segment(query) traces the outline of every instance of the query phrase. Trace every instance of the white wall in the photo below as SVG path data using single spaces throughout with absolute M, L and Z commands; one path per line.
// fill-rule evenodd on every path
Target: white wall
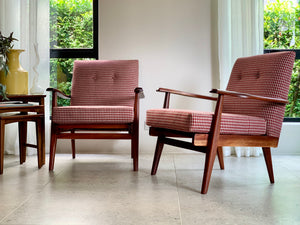
M 183 90 L 207 95 L 212 86 L 216 87 L 217 81 L 213 80 L 212 49 L 217 49 L 212 43 L 211 16 L 211 0 L 114 0 L 100 0 L 100 59 L 139 59 L 140 75 L 139 84 L 144 90 L 146 98 L 141 100 L 140 117 L 140 152 L 148 151 L 153 152 L 155 145 L 155 138 L 149 137 L 148 131 L 144 129 L 146 110 L 152 108 L 161 108 L 163 101 L 163 94 L 154 92 L 157 88 L 164 87 Z M 99 146 L 102 146 L 101 152 L 123 152 L 126 148 L 130 149 L 129 141 L 78 141 L 80 152 L 99 152 Z M 192 108 L 210 111 L 212 106 L 209 101 L 190 100 L 175 96 L 171 101 L 171 106 L 179 108 Z M 65 148 L 70 149 L 68 141 L 66 145 L 58 143 L 58 150 Z
M 278 147 L 273 149 L 272 152 L 274 154 L 288 154 L 286 155 L 300 154 L 300 140 L 299 136 L 300 132 L 300 123 L 292 122 L 284 122 L 282 128 L 281 134 L 279 142 Z

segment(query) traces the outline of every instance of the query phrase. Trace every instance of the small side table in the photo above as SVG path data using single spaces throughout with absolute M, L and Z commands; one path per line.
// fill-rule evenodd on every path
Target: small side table
M 2 97 L 0 95 L 0 102 L 3 104 L 0 104 L 0 174 L 4 173 L 3 172 L 4 152 L 4 145 L 5 125 L 11 123 L 18 122 L 19 132 L 19 141 L 20 161 L 20 165 L 26 161 L 26 147 L 31 147 L 37 149 L 38 161 L 38 168 L 41 168 L 45 163 L 45 120 L 44 103 L 44 99 L 47 95 L 8 95 L 9 100 L 7 103 L 1 101 Z M 36 123 L 36 129 L 37 145 L 27 143 L 27 121 L 32 121 Z M 18 102 L 13 104 L 11 101 Z

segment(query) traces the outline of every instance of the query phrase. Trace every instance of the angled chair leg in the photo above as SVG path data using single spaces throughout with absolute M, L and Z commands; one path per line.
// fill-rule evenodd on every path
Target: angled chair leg
M 158 136 L 157 141 L 156 148 L 154 156 L 152 168 L 151 175 L 155 175 L 157 171 L 159 162 L 160 160 L 161 155 L 164 145 L 163 141 L 162 143 L 162 139 L 163 137 L 162 136 Z
M 51 132 L 50 149 L 50 154 L 49 165 L 49 169 L 51 172 L 54 168 L 55 154 L 56 150 L 57 136 L 56 138 L 55 128 L 52 124 L 51 126 Z
M 221 152 L 218 149 L 218 141 L 220 132 L 221 124 L 221 117 L 223 105 L 224 97 L 223 95 L 220 95 L 216 105 L 215 112 L 212 123 L 211 128 L 211 133 L 208 139 L 208 142 L 206 156 L 204 172 L 201 192 L 202 194 L 206 194 L 208 190 L 209 185 L 212 171 L 215 159 L 217 152 Z
M 212 146 L 208 151 L 206 154 L 205 165 L 203 176 L 202 187 L 201 192 L 202 194 L 206 194 L 208 190 L 209 185 L 211 176 L 214 163 L 217 152 L 217 148 L 216 146 Z
M 272 165 L 271 148 L 269 147 L 264 147 L 262 148 L 264 156 L 264 157 L 268 172 L 269 178 L 271 183 L 274 183 L 274 177 Z
M 222 147 L 218 147 L 217 150 L 217 154 L 219 162 L 220 168 L 222 170 L 224 170 L 224 160 Z
M 76 156 L 75 151 L 75 139 L 71 139 L 72 154 L 72 157 L 74 160 Z M 71 130 L 71 133 L 73 134 L 76 132 L 73 130 Z

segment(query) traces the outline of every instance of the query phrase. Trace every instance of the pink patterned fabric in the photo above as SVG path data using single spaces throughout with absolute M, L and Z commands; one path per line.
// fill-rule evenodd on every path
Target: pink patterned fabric
M 152 109 L 147 111 L 147 116 L 146 123 L 148 126 L 175 130 L 187 132 L 205 133 L 209 133 L 211 125 L 213 114 L 212 112 L 204 112 L 188 110 L 170 109 Z M 253 135 L 264 135 L 266 132 L 266 121 L 261 118 L 251 116 L 223 113 L 221 121 L 221 134 L 230 134 Z
M 54 107 L 52 112 L 53 118 L 53 122 L 57 124 L 123 124 L 132 123 L 134 118 L 134 112 L 133 107 L 125 106 L 66 106 L 62 107 Z
M 276 98 L 287 99 L 293 66 L 295 58 L 295 52 L 281 52 L 279 53 L 274 53 L 242 58 L 238 59 L 234 65 L 228 85 L 227 90 L 231 91 L 242 92 L 257 95 Z M 284 116 L 285 106 L 276 104 L 268 103 L 262 101 L 245 99 L 228 96 L 225 96 L 223 112 L 226 113 L 234 113 L 244 115 L 253 116 L 265 119 L 267 123 L 267 128 L 266 135 L 275 137 L 279 137 Z
M 93 105 L 120 106 L 134 106 L 134 90 L 138 85 L 138 60 L 93 60 L 85 61 L 74 61 L 73 80 L 72 78 L 71 104 L 72 106 Z
M 228 85 L 227 90 L 246 93 L 263 96 L 276 98 L 287 99 L 290 82 L 295 56 L 295 52 L 282 52 L 239 58 L 234 65 Z M 223 108 L 223 112 L 221 122 L 221 134 L 267 135 L 275 137 L 279 137 L 284 115 L 285 105 L 281 105 L 257 100 L 251 100 L 229 96 L 225 96 Z M 147 117 L 146 122 L 149 126 L 189 132 L 204 133 L 208 133 L 210 129 L 213 113 L 209 112 L 204 112 L 184 110 L 164 109 L 153 109 L 147 111 Z

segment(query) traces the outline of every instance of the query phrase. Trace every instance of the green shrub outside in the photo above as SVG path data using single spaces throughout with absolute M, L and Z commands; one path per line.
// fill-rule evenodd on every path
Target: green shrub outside
M 278 0 L 275 2 L 269 2 L 265 5 L 264 10 L 264 49 L 300 49 L 300 9 L 299 5 L 291 1 L 282 1 Z M 300 117 L 300 94 L 299 90 L 300 80 L 300 75 L 299 71 L 300 67 L 300 60 L 296 60 L 293 71 L 288 98 L 289 102 L 286 107 L 285 113 L 285 117 Z
M 93 0 L 50 0 L 50 48 L 60 48 L 64 49 L 73 48 L 93 48 Z M 50 61 L 50 86 L 56 88 L 69 95 L 71 91 L 71 87 L 73 64 L 75 59 L 53 58 Z M 58 105 L 68 105 L 70 101 L 62 99 L 58 99 Z

